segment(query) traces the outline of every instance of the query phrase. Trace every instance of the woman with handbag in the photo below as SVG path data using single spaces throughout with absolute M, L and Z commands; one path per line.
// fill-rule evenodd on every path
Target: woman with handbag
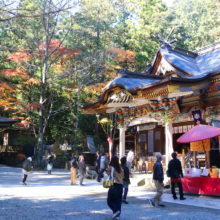
M 121 213 L 121 207 L 122 201 L 123 187 L 124 171 L 120 165 L 119 164 L 119 160 L 117 156 L 113 156 L 110 165 L 110 169 L 108 169 L 108 175 L 112 174 L 113 176 L 113 186 L 109 189 L 108 194 L 107 203 L 110 208 L 113 212 L 113 214 L 112 218 L 115 219 L 119 219 L 119 217 Z

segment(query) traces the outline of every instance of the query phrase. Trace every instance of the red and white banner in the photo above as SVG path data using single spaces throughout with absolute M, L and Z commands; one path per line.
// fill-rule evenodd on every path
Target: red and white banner
M 108 139 L 107 139 L 109 143 L 109 158 L 110 162 L 112 158 L 112 154 L 113 148 L 112 150 L 113 146 L 112 140 L 109 136 Z

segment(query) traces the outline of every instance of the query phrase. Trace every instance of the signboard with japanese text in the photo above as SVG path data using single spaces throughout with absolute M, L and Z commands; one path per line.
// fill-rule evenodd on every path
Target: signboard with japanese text
M 202 144 L 202 141 L 192 142 L 190 144 L 190 151 L 204 151 L 204 150 L 205 147 L 205 151 L 210 151 L 210 139 L 206 139 L 205 141 L 204 139 Z M 203 147 L 203 143 L 204 144 L 204 148 Z

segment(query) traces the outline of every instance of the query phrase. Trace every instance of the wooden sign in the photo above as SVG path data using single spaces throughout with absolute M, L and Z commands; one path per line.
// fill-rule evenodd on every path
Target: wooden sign
M 205 139 L 207 140 L 203 140 L 203 142 L 204 143 L 202 145 L 202 141 L 192 142 L 190 144 L 190 151 L 204 151 L 204 150 L 205 147 L 205 152 L 206 151 L 210 151 L 210 139 Z M 203 147 L 203 145 L 204 144 L 204 148 Z

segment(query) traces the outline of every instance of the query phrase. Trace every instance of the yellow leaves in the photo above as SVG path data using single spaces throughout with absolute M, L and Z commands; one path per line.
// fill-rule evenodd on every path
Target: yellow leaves
M 30 84 L 28 85 L 33 84 L 40 84 L 40 81 L 34 78 L 31 78 L 24 83 L 26 84 Z
M 109 82 L 104 82 L 106 83 L 98 83 L 94 85 L 89 86 L 84 88 L 84 91 L 88 93 L 89 97 L 86 98 L 86 102 L 90 102 L 98 99 L 99 96 L 101 96 L 103 90 L 108 83 Z
M 108 124 L 112 122 L 111 120 L 107 118 L 104 118 L 100 120 L 99 123 L 104 124 Z
M 53 72 L 56 73 L 60 73 L 65 71 L 65 69 L 63 65 L 59 64 L 54 64 L 53 67 Z

